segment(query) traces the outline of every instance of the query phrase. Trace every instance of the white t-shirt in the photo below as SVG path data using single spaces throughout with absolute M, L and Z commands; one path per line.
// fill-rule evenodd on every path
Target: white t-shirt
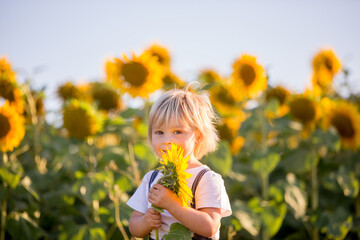
M 204 174 L 197 187 L 195 197 L 196 209 L 205 208 L 221 208 L 221 217 L 225 217 L 231 215 L 232 212 L 229 200 L 222 177 L 218 174 L 212 171 L 209 171 Z M 151 207 L 151 203 L 148 202 L 149 182 L 151 175 L 153 171 L 149 171 L 144 177 L 141 184 L 127 203 L 130 207 L 139 212 L 145 214 L 146 210 Z M 172 223 L 178 222 L 169 212 L 165 210 L 163 214 L 161 212 L 162 226 L 158 229 L 160 240 L 164 234 L 168 233 Z M 186 180 L 190 189 L 198 173 L 205 168 L 209 168 L 205 165 L 185 170 L 185 172 L 192 174 L 192 177 Z M 151 185 L 155 184 L 162 175 L 160 172 Z M 213 237 L 213 239 L 219 239 L 219 233 L 220 225 L 217 233 Z M 151 238 L 156 239 L 155 231 L 151 231 Z

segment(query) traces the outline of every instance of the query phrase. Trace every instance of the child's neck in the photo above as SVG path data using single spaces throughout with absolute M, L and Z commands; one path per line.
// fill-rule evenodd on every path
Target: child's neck
M 191 156 L 190 158 L 189 156 L 188 165 L 187 169 L 189 169 L 197 167 L 204 165 L 193 156 Z

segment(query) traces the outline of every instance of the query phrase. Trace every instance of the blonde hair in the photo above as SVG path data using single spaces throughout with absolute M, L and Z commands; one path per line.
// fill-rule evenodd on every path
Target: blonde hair
M 148 141 L 151 147 L 152 145 L 152 131 L 154 126 L 158 126 L 171 121 L 181 122 L 187 124 L 196 130 L 196 137 L 199 141 L 195 144 L 194 151 L 194 157 L 199 160 L 205 155 L 216 150 L 217 144 L 219 140 L 218 133 L 214 125 L 217 118 L 211 105 L 209 98 L 208 93 L 203 91 L 195 92 L 193 90 L 189 90 L 192 84 L 188 84 L 182 89 L 173 89 L 166 92 L 153 104 L 149 116 L 148 137 Z

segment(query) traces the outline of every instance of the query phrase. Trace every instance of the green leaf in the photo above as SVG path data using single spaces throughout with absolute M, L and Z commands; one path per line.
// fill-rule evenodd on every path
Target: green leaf
M 164 213 L 164 209 L 156 206 L 152 204 L 151 207 L 158 212 L 163 213 Z
M 213 169 L 214 171 L 219 173 L 224 176 L 227 176 L 230 171 L 232 167 L 233 161 L 228 142 L 222 140 L 219 144 L 218 150 L 212 154 L 209 155 L 204 161 L 204 163 L 209 164 L 209 167 Z
M 329 240 L 330 239 L 341 240 L 345 238 L 348 233 L 351 229 L 353 225 L 353 220 L 351 215 L 350 214 L 344 207 L 340 206 L 333 212 L 326 211 L 322 214 L 327 220 L 327 224 L 321 230 L 322 233 L 326 233 Z
M 39 238 L 42 234 L 42 233 L 38 225 L 26 214 L 22 214 L 15 212 L 14 212 L 9 215 L 6 225 L 7 230 L 14 240 L 15 239 L 22 240 L 26 240 L 39 239 Z
M 170 227 L 170 231 L 166 234 L 164 235 L 162 239 L 169 240 L 191 240 L 191 232 L 186 227 L 179 223 L 172 223 Z
M 115 185 L 117 185 L 121 191 L 126 192 L 131 190 L 132 188 L 133 187 L 131 182 L 130 182 L 129 178 L 123 175 L 122 175 L 116 180 Z
M 144 171 L 144 174 L 151 169 L 153 169 L 156 167 L 158 163 L 158 159 L 148 145 L 143 143 L 136 143 L 134 146 L 134 152 L 135 156 L 138 161 L 139 165 L 139 169 Z
M 253 209 L 244 203 L 238 200 L 236 200 L 232 205 L 233 212 L 234 216 L 238 219 L 240 223 L 242 228 L 243 228 L 254 237 L 258 236 L 260 232 L 261 224 L 261 219 L 259 214 L 256 213 L 259 211 L 253 211 Z M 251 201 L 259 202 L 255 199 L 249 200 Z M 260 204 L 256 203 L 254 204 L 257 206 Z
M 90 239 L 93 240 L 101 240 L 106 239 L 106 234 L 104 230 L 104 229 L 97 227 L 93 227 L 95 228 L 90 228 L 89 233 L 90 231 Z
M 280 160 L 280 155 L 276 153 L 271 153 L 266 156 L 267 157 L 257 158 L 252 161 L 253 170 L 263 176 L 269 175 L 276 167 Z
M 264 210 L 262 214 L 262 220 L 270 235 L 270 236 L 274 236 L 279 230 L 282 224 L 286 214 L 286 204 L 284 203 L 277 203 L 273 201 L 270 201 L 268 205 L 264 207 Z
M 359 183 L 355 175 L 354 171 L 349 170 L 351 169 L 346 169 L 346 168 L 342 166 L 339 171 L 337 175 L 337 181 L 341 187 L 345 196 L 355 198 L 357 195 L 358 197 L 359 189 Z
M 10 188 L 15 189 L 17 186 L 20 180 L 21 176 L 20 174 L 15 174 L 11 172 L 6 168 L 4 167 L 0 167 L 0 177 Z
M 307 205 L 308 205 L 306 192 L 302 191 L 297 185 L 293 184 L 290 184 L 285 187 L 285 201 L 288 205 L 293 213 L 296 219 L 303 217 L 306 213 Z

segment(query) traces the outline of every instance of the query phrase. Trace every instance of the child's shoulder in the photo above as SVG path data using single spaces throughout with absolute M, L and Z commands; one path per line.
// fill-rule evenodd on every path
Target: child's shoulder
M 203 172 L 203 177 L 206 178 L 218 179 L 222 179 L 222 176 L 218 173 L 211 169 L 209 166 L 205 165 L 201 165 L 201 166 L 195 168 L 189 169 L 188 168 L 188 172 L 192 174 L 193 175 L 197 175 Z

